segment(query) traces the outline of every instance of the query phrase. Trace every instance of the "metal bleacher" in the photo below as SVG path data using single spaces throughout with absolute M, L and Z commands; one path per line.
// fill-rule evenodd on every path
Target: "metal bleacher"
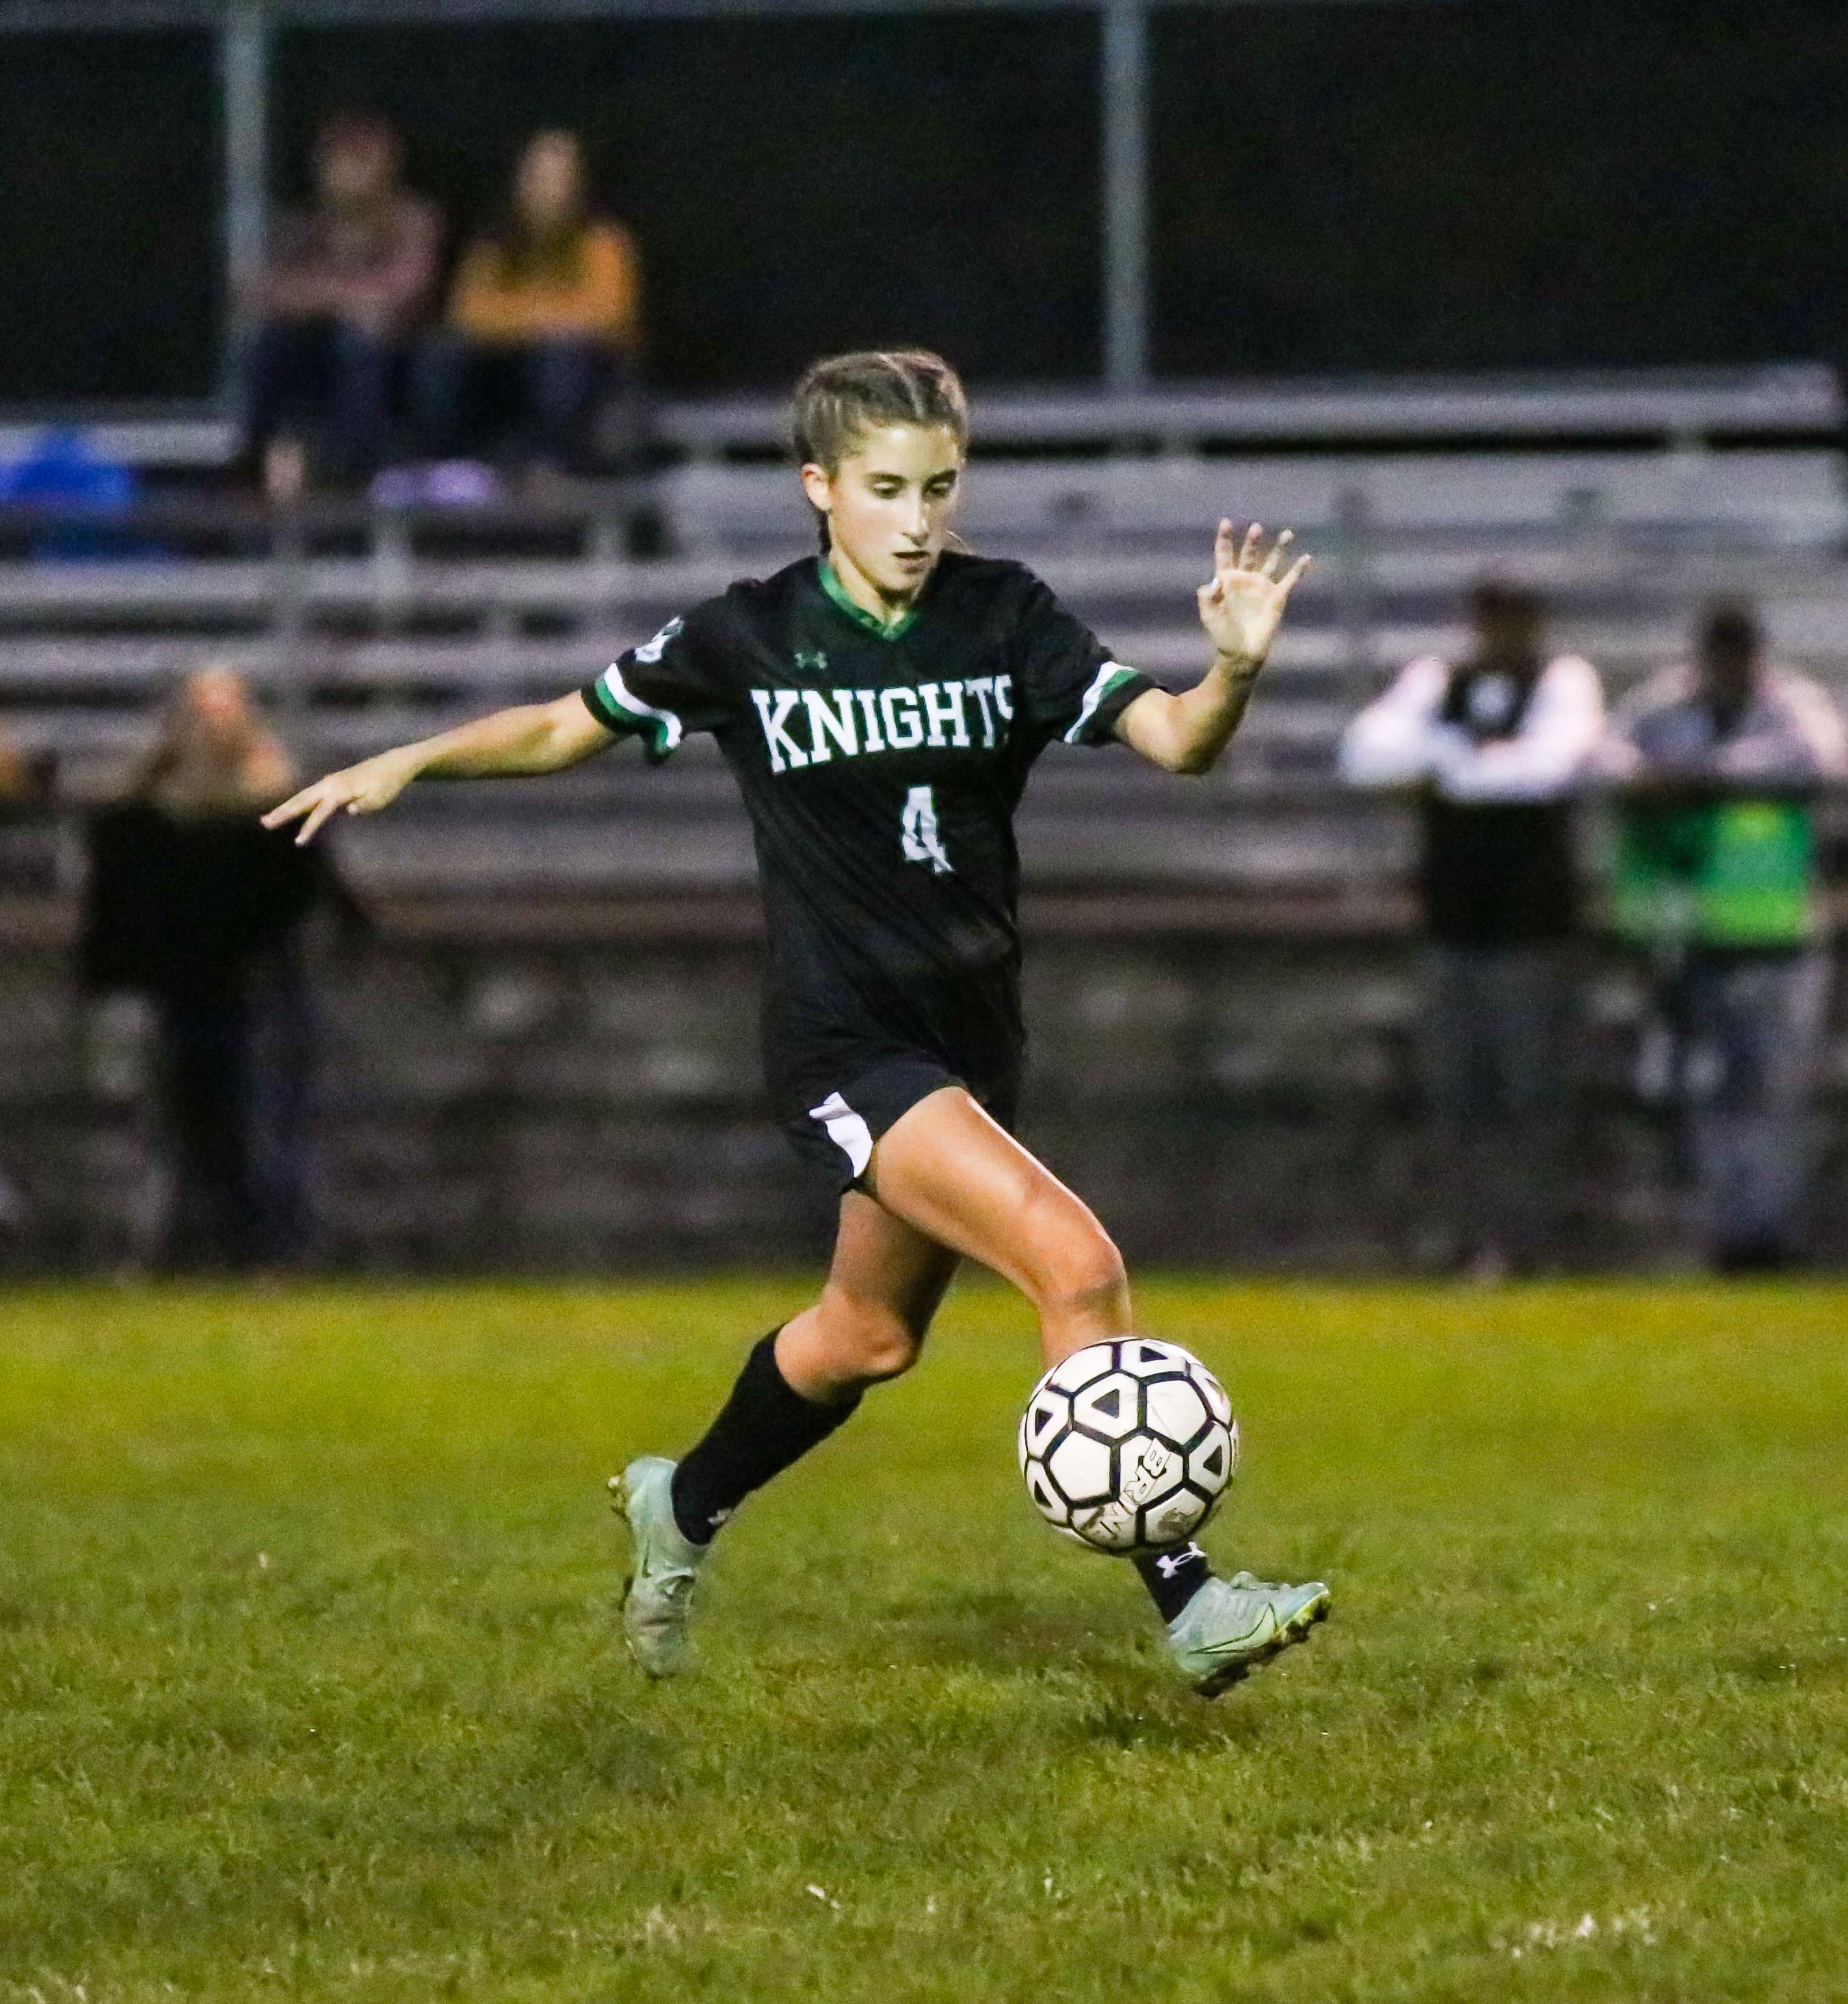
M 1402 835 L 1392 811 L 1340 801 L 1331 775 L 1335 735 L 1384 671 L 1416 652 L 1456 646 L 1458 587 L 1486 570 L 1521 575 L 1550 594 L 1558 639 L 1588 652 L 1616 688 L 1675 653 L 1698 598 L 1722 588 L 1756 595 L 1783 655 L 1840 681 L 1848 611 L 1840 555 L 1848 524 L 1832 436 L 1842 414 L 1827 371 L 1788 369 L 1560 381 L 1185 388 L 1131 398 L 1028 392 L 981 400 L 961 528 L 971 545 L 1031 561 L 1127 660 L 1183 680 L 1201 664 L 1192 599 L 1220 516 L 1292 527 L 1318 559 L 1234 758 L 1205 782 L 1180 785 L 1124 756 L 1049 755 L 1021 827 L 1030 871 L 1054 886 L 1149 882 L 1209 892 L 1311 895 L 1363 909 L 1402 862 Z M 645 479 L 591 485 L 537 507 L 404 511 L 327 504 L 277 514 L 247 504 L 171 497 L 108 526 L 113 552 L 46 555 L 55 524 L 0 517 L 0 717 L 30 752 L 56 756 L 67 796 L 93 796 L 147 728 L 147 704 L 177 669 L 208 653 L 236 660 L 259 681 L 304 766 L 345 760 L 499 703 L 555 695 L 694 601 L 810 547 L 812 532 L 795 482 L 775 462 L 781 407 L 756 399 L 667 408 L 658 426 L 669 462 Z M 387 897 L 730 892 L 751 881 L 750 842 L 715 754 L 699 743 L 653 775 L 620 755 L 541 786 L 423 790 L 394 815 L 348 831 L 354 876 Z M 630 555 L 640 517 L 658 526 L 670 554 Z

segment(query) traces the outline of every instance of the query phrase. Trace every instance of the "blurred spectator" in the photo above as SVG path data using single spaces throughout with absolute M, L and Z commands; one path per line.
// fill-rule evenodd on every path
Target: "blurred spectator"
M 33 768 L 21 750 L 0 730 L 0 824 L 16 809 L 33 800 L 37 790 Z M 23 1229 L 30 1208 L 23 1194 L 0 1165 L 0 1241 Z
M 518 460 L 559 471 L 581 464 L 590 456 L 590 433 L 599 404 L 618 387 L 633 391 L 639 341 L 639 275 L 633 240 L 621 224 L 590 215 L 582 145 L 572 132 L 549 130 L 531 138 L 518 163 L 509 211 L 495 231 L 471 244 L 457 273 L 445 331 L 431 338 L 420 360 L 417 394 L 426 449 L 439 459 L 460 455 L 496 427 L 507 433 Z
M 0 466 L 0 506 L 44 511 L 48 519 L 29 545 L 33 558 L 46 562 L 150 554 L 149 548 L 115 524 L 138 500 L 140 482 L 134 467 L 102 454 L 93 438 L 78 430 L 54 426 L 39 434 L 21 457 Z
M 1756 619 L 1747 604 L 1719 602 L 1703 618 L 1695 661 L 1650 681 L 1620 708 L 1598 762 L 1622 789 L 1614 906 L 1619 930 L 1652 956 L 1661 1018 L 1670 1032 L 1676 1103 L 1685 1111 L 1711 1260 L 1723 1273 L 1772 1270 L 1792 1263 L 1812 1144 L 1808 1119 L 1827 1020 L 1831 972 L 1818 905 L 1815 801 L 1821 788 L 1848 773 L 1848 734 L 1831 699 L 1814 681 L 1763 660 Z
M 33 770 L 23 752 L 4 731 L 0 730 L 0 808 L 10 808 L 29 801 L 35 791 Z
M 1531 590 L 1490 580 L 1472 594 L 1472 650 L 1460 663 L 1419 657 L 1346 729 L 1339 752 L 1341 773 L 1355 786 L 1407 790 L 1416 799 L 1422 821 L 1419 885 L 1429 946 L 1423 1057 L 1438 1152 L 1434 1186 L 1440 1210 L 1427 1254 L 1486 1278 L 1531 1264 L 1554 1237 L 1565 1118 L 1571 993 L 1569 949 L 1577 920 L 1570 792 L 1603 727 L 1602 693 L 1596 671 L 1580 657 L 1544 652 L 1542 606 Z
M 89 832 L 89 878 L 79 958 L 84 986 L 93 993 L 134 990 L 150 998 L 159 1026 L 158 1108 L 177 1178 L 165 1256 L 173 1267 L 272 1268 L 287 1263 L 304 1249 L 308 1228 L 300 1158 L 311 1054 L 310 1024 L 299 951 L 300 927 L 318 904 L 330 899 L 352 911 L 324 860 L 259 827 L 256 815 L 288 792 L 292 780 L 287 755 L 259 720 L 243 680 L 229 667 L 208 665 L 187 676 L 169 708 L 157 740 L 118 804 L 93 817 Z
M 427 307 L 435 279 L 442 225 L 434 206 L 401 187 L 399 143 L 390 127 L 378 118 L 349 112 L 330 119 L 320 131 L 314 152 L 315 198 L 312 206 L 282 218 L 247 307 L 254 324 L 244 360 L 247 446 L 263 454 L 266 487 L 279 499 L 296 490 L 303 478 L 303 440 L 311 434 L 325 437 L 338 475 L 357 479 L 377 464 L 389 447 L 394 384 L 406 345 Z
M 0 727 L 0 893 L 24 892 L 43 893 L 52 888 L 58 878 L 58 838 L 51 813 L 57 762 L 54 753 L 46 748 L 30 755 Z

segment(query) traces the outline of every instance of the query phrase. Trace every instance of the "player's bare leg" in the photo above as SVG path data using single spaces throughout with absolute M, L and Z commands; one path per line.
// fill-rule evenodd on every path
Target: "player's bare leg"
M 975 1258 L 1015 1284 L 1038 1312 L 1045 1361 L 1131 1333 L 1129 1291 L 1121 1256 L 1089 1209 L 959 1088 L 944 1088 L 912 1108 L 876 1144 L 869 1177 L 878 1200 L 848 1193 L 828 1277 L 818 1302 L 758 1344 L 713 1427 L 680 1464 L 644 1456 L 612 1485 L 635 1540 L 636 1565 L 625 1603 L 625 1624 L 632 1654 L 650 1675 L 667 1676 L 682 1667 L 694 1577 L 717 1529 L 744 1498 L 827 1438 L 853 1412 L 866 1386 L 898 1375 L 914 1363 L 960 1256 Z M 1241 1572 L 1229 1582 L 1213 1578 L 1203 1553 L 1194 1547 L 1138 1558 L 1136 1566 L 1167 1626 L 1170 1652 L 1199 1690 L 1212 1695 L 1307 1632 L 1328 1607 L 1325 1587 L 1275 1587 Z
M 660 1456 L 641 1456 L 611 1484 L 614 1503 L 631 1531 L 633 1571 L 625 1585 L 623 1626 L 632 1655 L 649 1676 L 669 1676 L 683 1668 L 695 1577 L 716 1532 L 746 1497 L 826 1438 L 852 1414 L 866 1386 L 898 1375 L 914 1361 L 957 1263 L 957 1256 L 864 1196 L 850 1191 L 842 1199 L 836 1245 L 820 1301 L 755 1346 L 726 1405 L 699 1443 L 677 1464 Z
M 1121 1254 L 1087 1207 L 959 1087 L 946 1087 L 917 1103 L 880 1139 L 873 1151 L 868 1179 L 880 1205 L 942 1245 L 980 1262 L 1013 1284 L 1033 1305 L 1040 1320 L 1042 1356 L 1048 1366 L 1083 1347 L 1132 1333 L 1129 1286 Z
M 869 1179 L 880 1203 L 932 1238 L 1008 1278 L 1033 1304 L 1040 1317 L 1042 1354 L 1049 1365 L 1088 1344 L 1131 1333 L 1129 1290 L 1121 1256 L 1089 1208 L 959 1088 L 944 1088 L 912 1107 L 874 1145 Z M 1321 1582 L 1299 1586 L 1264 1582 L 1243 1571 L 1225 1581 L 1213 1576 L 1204 1553 L 1193 1545 L 1180 1552 L 1149 1554 L 1135 1563 L 1167 1627 L 1171 1654 L 1202 1695 L 1213 1696 L 1290 1644 L 1304 1640 L 1329 1609 L 1330 1595 Z
M 867 1196 L 851 1190 L 842 1197 L 838 1233 L 828 1274 L 819 1301 L 785 1325 L 776 1337 L 775 1358 L 785 1381 L 803 1397 L 821 1404 L 835 1403 L 868 1385 L 899 1375 L 915 1362 L 936 1312 L 960 1262 L 957 1254 Z

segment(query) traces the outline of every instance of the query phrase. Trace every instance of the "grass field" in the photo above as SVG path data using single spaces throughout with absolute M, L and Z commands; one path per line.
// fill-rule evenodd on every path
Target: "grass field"
M 1563 1288 L 1477 1295 L 1167 1284 L 1143 1289 L 1144 1326 L 1199 1349 L 1230 1385 L 1246 1430 L 1245 1473 L 1209 1541 L 1225 1561 L 1334 1583 L 1336 1617 L 1315 1641 L 1212 1706 L 1170 1683 L 1132 1576 L 1055 1540 L 1029 1512 L 1012 1464 L 1012 1422 L 1032 1374 L 1024 1315 L 998 1291 L 959 1291 L 924 1367 L 741 1515 L 712 1566 L 699 1679 L 644 1688 L 613 1643 L 617 1549 L 602 1481 L 629 1452 L 684 1443 L 756 1334 L 800 1298 L 782 1284 L 646 1288 L 17 1292 L 0 1301 L 0 1999 L 595 1999 L 1109 2000 L 1848 1998 L 1848 1291 Z

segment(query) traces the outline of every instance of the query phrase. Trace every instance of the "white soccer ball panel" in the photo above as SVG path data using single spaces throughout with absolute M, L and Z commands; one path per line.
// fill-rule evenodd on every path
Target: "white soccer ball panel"
M 1038 1509 L 1055 1526 L 1064 1529 L 1069 1522 L 1069 1509 L 1048 1478 L 1045 1470 L 1037 1463 L 1030 1464 L 1026 1470 L 1026 1481 L 1029 1495 Z
M 1206 1403 L 1189 1377 L 1181 1376 L 1157 1379 L 1144 1387 L 1145 1426 L 1181 1448 L 1188 1447 L 1204 1431 L 1209 1422 Z
M 1050 1442 L 1069 1421 L 1071 1403 L 1066 1395 L 1042 1386 L 1033 1395 L 1023 1416 L 1019 1434 L 1020 1452 L 1023 1468 L 1030 1458 L 1041 1455 Z
M 1185 1479 L 1185 1459 L 1178 1449 L 1152 1435 L 1144 1434 L 1122 1444 L 1118 1450 L 1115 1494 L 1127 1507 L 1137 1509 L 1164 1496 Z
M 1127 1554 L 1140 1549 L 1139 1528 L 1139 1512 L 1114 1499 L 1103 1505 L 1073 1512 L 1072 1533 L 1094 1550 L 1115 1554 Z
M 1232 1407 L 1229 1396 L 1216 1377 L 1196 1359 L 1193 1361 L 1189 1375 L 1202 1392 L 1213 1416 L 1221 1424 L 1230 1426 L 1232 1423 Z
M 1229 1485 L 1237 1466 L 1236 1431 L 1215 1425 L 1206 1439 L 1195 1448 L 1187 1457 L 1188 1480 L 1208 1496 L 1216 1496 Z
M 1059 1441 L 1047 1457 L 1044 1466 L 1054 1485 L 1069 1505 L 1097 1507 L 1113 1494 L 1111 1449 L 1108 1444 L 1073 1432 Z
M 1174 1345 L 1139 1337 L 1123 1340 L 1118 1346 L 1119 1355 L 1118 1368 L 1138 1377 L 1146 1377 L 1164 1372 L 1185 1372 L 1190 1365 L 1198 1365 L 1190 1352 Z
M 1143 1511 L 1143 1542 L 1150 1548 L 1158 1549 L 1187 1541 L 1203 1524 L 1213 1508 L 1212 1501 L 1190 1487 L 1182 1487 L 1171 1496 Z
M 1120 1440 L 1135 1432 L 1140 1424 L 1140 1388 L 1132 1379 L 1114 1372 L 1087 1386 L 1070 1400 L 1073 1424 L 1107 1440 Z
M 1072 1394 L 1115 1368 L 1118 1345 L 1108 1342 L 1090 1345 L 1073 1354 L 1048 1372 L 1041 1380 L 1039 1389 L 1052 1389 Z

